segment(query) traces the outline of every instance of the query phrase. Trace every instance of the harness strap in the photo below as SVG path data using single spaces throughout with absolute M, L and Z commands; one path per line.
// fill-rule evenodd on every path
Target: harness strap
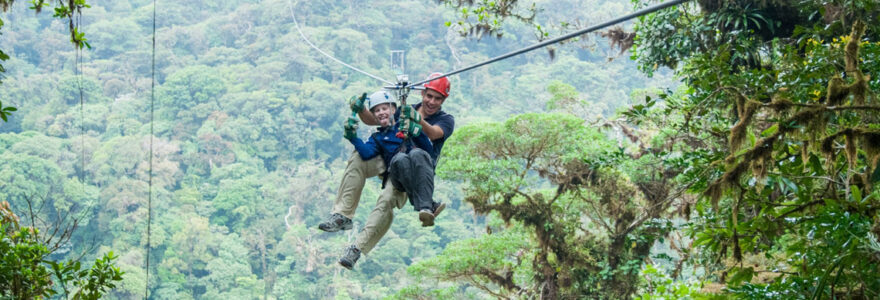
M 390 174 L 386 167 L 386 171 L 380 174 L 381 177 L 382 175 L 382 180 L 381 189 L 384 190 Z

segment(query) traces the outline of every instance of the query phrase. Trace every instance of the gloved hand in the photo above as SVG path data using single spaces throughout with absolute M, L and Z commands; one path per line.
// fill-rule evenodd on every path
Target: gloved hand
M 352 116 L 353 117 L 349 117 L 343 127 L 344 127 L 344 138 L 346 139 L 357 138 L 358 119 L 357 118 Z
M 400 132 L 404 133 L 409 137 L 417 137 L 422 131 L 422 126 L 417 122 L 415 122 L 409 118 L 402 118 L 401 122 L 398 128 Z
M 402 119 L 408 119 L 413 120 L 415 124 L 419 124 L 422 118 L 421 117 L 420 113 L 411 106 L 408 105 L 401 108 L 401 112 L 400 117 Z
M 364 108 L 365 100 L 367 99 L 367 95 L 368 94 L 364 93 L 359 97 L 356 96 L 352 96 L 349 100 L 349 105 L 352 112 L 357 113 L 363 110 Z

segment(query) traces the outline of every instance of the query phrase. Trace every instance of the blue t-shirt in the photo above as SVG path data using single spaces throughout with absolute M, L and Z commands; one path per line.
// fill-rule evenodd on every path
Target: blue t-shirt
M 437 158 L 441 152 L 444 142 L 452 135 L 454 128 L 454 117 L 450 114 L 445 113 L 445 112 L 441 110 L 436 113 L 423 119 L 429 124 L 434 126 L 438 126 L 444 131 L 444 136 L 436 140 L 431 140 L 433 147 L 432 157 Z M 416 110 L 418 110 L 422 103 L 410 105 Z M 400 109 L 395 114 L 395 119 L 399 121 L 400 113 Z

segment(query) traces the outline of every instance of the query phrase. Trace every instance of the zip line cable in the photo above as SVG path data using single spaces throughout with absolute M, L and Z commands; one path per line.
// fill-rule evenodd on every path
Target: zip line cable
M 453 75 L 508 58 L 569 39 L 588 33 L 625 21 L 651 13 L 662 9 L 681 4 L 692 0 L 675 0 L 658 4 L 645 8 L 624 16 L 620 17 L 574 32 L 518 50 L 466 67 L 446 73 L 434 78 L 425 80 L 408 85 L 406 88 L 410 88 L 416 86 L 421 85 L 436 79 Z
M 489 64 L 554 44 L 616 24 L 660 10 L 691 1 L 692 0 L 675 0 L 654 5 L 637 11 L 630 14 L 607 21 L 590 27 L 539 43 L 472 65 L 443 74 L 437 77 L 410 84 L 404 87 L 400 86 L 394 86 L 395 83 L 388 81 L 359 69 L 337 59 L 323 51 L 312 43 L 304 34 L 299 26 L 293 11 L 293 4 L 288 0 L 288 5 L 292 18 L 297 29 L 302 38 L 313 48 L 325 56 L 351 69 L 378 80 L 391 85 L 385 87 L 390 89 L 413 88 L 442 77 L 446 77 L 460 73 Z
M 314 49 L 332 60 L 355 71 L 359 72 L 370 77 L 388 84 L 394 85 L 395 83 L 374 75 L 355 67 L 348 64 L 336 58 L 325 52 L 312 43 L 304 34 L 299 26 L 294 13 L 293 9 L 293 5 L 290 0 L 288 0 L 288 6 L 293 20 L 298 32 L 304 41 Z
M 149 299 L 149 287 L 151 240 L 152 199 L 153 160 L 154 118 L 155 83 L 155 64 L 156 58 L 155 54 L 156 42 L 156 0 L 153 0 L 152 37 L 151 82 L 150 107 L 150 144 L 149 142 L 150 150 L 149 156 L 148 197 L 147 235 L 146 256 L 145 261 L 146 269 L 145 292 L 144 299 Z

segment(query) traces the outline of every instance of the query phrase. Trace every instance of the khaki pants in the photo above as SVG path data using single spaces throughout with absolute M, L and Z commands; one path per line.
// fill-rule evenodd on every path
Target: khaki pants
M 386 170 L 382 158 L 378 156 L 364 161 L 355 150 L 349 159 L 335 199 L 333 211 L 349 218 L 353 218 L 359 202 L 366 179 L 380 174 Z M 393 208 L 403 208 L 406 197 L 405 193 L 395 190 L 389 182 L 383 190 L 378 199 L 376 205 L 369 215 L 365 226 L 358 234 L 355 244 L 358 249 L 365 254 L 369 253 L 372 249 L 387 232 L 393 219 Z

